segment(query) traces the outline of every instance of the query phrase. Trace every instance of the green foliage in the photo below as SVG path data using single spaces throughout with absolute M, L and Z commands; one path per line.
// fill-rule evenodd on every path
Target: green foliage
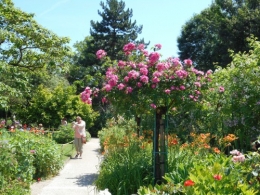
M 125 120 L 122 116 L 118 116 L 118 119 L 113 118 L 107 121 L 106 127 L 105 127 L 101 130 L 98 133 L 98 138 L 100 139 L 100 143 L 101 151 L 103 152 L 105 151 L 104 147 L 106 146 L 104 145 L 107 141 L 110 146 L 116 146 L 121 143 L 124 143 L 123 137 L 130 134 L 135 133 L 136 125 L 135 121 L 133 119 L 129 120 Z
M 0 81 L 0 108 L 9 109 L 12 105 L 20 103 L 27 96 L 32 88 L 30 80 L 30 76 L 37 72 L 37 74 L 42 70 L 48 69 L 49 73 L 68 71 L 69 61 L 68 57 L 71 55 L 71 51 L 67 44 L 70 40 L 67 38 L 61 38 L 50 31 L 37 24 L 33 17 L 35 15 L 26 13 L 15 7 L 11 0 L 2 0 L 0 3 L 0 50 L 0 70 L 1 74 Z
M 1 162 L 0 169 L 1 174 L 0 177 L 1 194 L 29 194 L 30 190 L 30 185 L 34 180 L 43 179 L 51 177 L 55 175 L 59 172 L 63 165 L 63 161 L 61 159 L 61 149 L 59 145 L 58 145 L 48 137 L 42 135 L 31 133 L 26 131 L 22 132 L 20 131 L 12 133 L 2 130 L 0 140 L 0 158 Z
M 198 154 L 194 156 L 193 154 L 188 155 L 187 153 L 192 152 L 188 148 L 182 153 L 181 150 L 175 151 L 176 147 L 175 149 L 168 153 L 171 158 L 177 157 L 177 161 L 171 166 L 174 166 L 174 170 L 167 173 L 164 178 L 166 182 L 160 185 L 150 186 L 144 186 L 139 188 L 138 193 L 139 195 L 152 194 L 150 195 L 163 194 L 182 194 L 193 195 L 220 194 L 230 194 L 234 195 L 245 194 L 258 194 L 259 185 L 260 185 L 259 181 L 254 176 L 254 180 L 249 180 L 253 177 L 248 177 L 248 173 L 252 175 L 250 168 L 253 164 L 250 158 L 243 163 L 238 163 L 233 164 L 230 158 L 223 155 L 210 154 L 204 155 Z M 190 180 L 195 183 L 190 186 L 185 186 L 184 182 Z M 247 174 L 245 176 L 242 170 Z M 176 153 L 179 154 L 176 157 Z M 171 162 L 168 163 L 171 165 Z
M 7 138 L 9 136 L 4 136 L 0 141 L 0 158 L 1 162 L 0 167 L 0 174 L 1 172 L 0 179 L 0 193 L 3 194 L 16 194 L 18 195 L 18 192 L 24 194 L 28 193 L 30 188 L 30 183 L 32 179 L 33 174 L 29 175 L 28 174 L 35 170 L 32 165 L 32 160 L 34 159 L 30 156 L 28 151 L 26 152 L 27 156 L 26 162 L 28 163 L 26 167 L 19 165 L 20 161 L 19 162 L 17 158 L 12 146 Z
M 259 14 L 259 8 L 260 0 L 246 0 L 242 1 L 238 0 L 214 0 L 210 7 L 202 11 L 201 13 L 194 16 L 182 27 L 181 35 L 178 39 L 179 56 L 182 60 L 184 59 L 191 58 L 201 70 L 206 70 L 210 69 L 214 70 L 218 66 L 225 67 L 233 60 L 229 55 L 229 50 L 232 50 L 237 53 L 240 52 L 248 52 L 250 49 L 246 39 L 252 35 L 259 38 L 260 36 L 259 30 L 260 28 L 259 23 L 260 19 Z
M 28 132 L 24 131 L 26 132 L 16 132 L 11 135 L 10 140 L 10 141 L 15 148 L 16 152 L 16 154 L 20 154 L 20 157 L 23 163 L 19 163 L 22 165 L 24 163 L 25 168 L 27 163 L 26 160 L 22 159 L 23 155 L 28 154 L 32 156 L 33 156 L 33 165 L 35 168 L 35 173 L 33 174 L 29 173 L 27 174 L 33 176 L 34 179 L 43 178 L 47 178 L 56 175 L 62 167 L 63 166 L 63 162 L 61 160 L 61 151 L 60 146 L 53 141 L 53 140 L 48 137 L 43 136 Z M 24 152 L 27 151 L 27 153 Z
M 92 126 L 94 121 L 98 114 L 92 110 L 90 106 L 85 104 L 80 101 L 79 96 L 75 95 L 75 89 L 72 87 L 68 87 L 64 88 L 63 86 L 57 86 L 55 89 L 51 90 L 42 86 L 40 86 L 36 92 L 33 97 L 30 105 L 18 111 L 17 115 L 22 121 L 26 121 L 28 123 L 38 123 L 36 124 L 42 123 L 44 127 L 55 127 L 55 128 L 59 127 L 61 119 L 65 116 L 70 120 L 74 120 L 77 116 L 81 116 L 86 123 L 86 129 Z
M 58 129 L 57 131 L 54 131 L 52 136 L 53 140 L 60 144 L 64 144 L 72 141 L 73 139 L 74 141 L 74 128 L 73 130 L 72 125 L 68 124 L 69 125 L 61 125 Z
M 136 193 L 140 185 L 146 185 L 152 183 L 151 147 L 146 148 L 140 139 L 136 135 L 134 129 L 134 120 L 129 121 L 119 116 L 117 120 L 113 119 L 107 122 L 107 127 L 99 131 L 99 135 L 101 147 L 104 155 L 100 168 L 100 172 L 98 177 L 95 183 L 98 189 L 102 190 L 106 188 L 113 194 L 131 194 Z
M 210 105 L 208 108 L 208 119 L 212 125 L 214 120 L 218 126 L 220 133 L 227 134 L 231 133 L 236 135 L 240 138 L 236 142 L 236 148 L 246 151 L 251 149 L 250 143 L 251 139 L 255 139 L 258 134 L 259 118 L 260 109 L 259 104 L 259 96 L 260 92 L 259 85 L 259 80 L 258 78 L 260 74 L 259 69 L 259 54 L 260 43 L 254 39 L 250 39 L 249 42 L 252 48 L 249 53 L 244 53 L 232 54 L 233 62 L 225 69 L 220 68 L 213 74 L 214 76 L 212 84 L 214 88 L 221 86 L 225 86 L 225 92 L 217 95 L 209 91 L 209 92 L 205 98 Z
M 113 194 L 126 194 L 137 193 L 140 195 L 152 194 L 150 195 L 163 194 L 167 195 L 174 194 L 185 194 L 189 195 L 198 194 L 238 194 L 259 194 L 258 190 L 260 186 L 259 175 L 259 153 L 248 153 L 244 162 L 233 162 L 230 156 L 223 154 L 212 153 L 213 150 L 203 148 L 206 144 L 200 139 L 194 139 L 189 145 L 189 142 L 183 144 L 179 142 L 169 142 L 168 147 L 168 172 L 164 175 L 164 183 L 152 185 L 153 182 L 151 164 L 150 166 L 152 149 L 150 144 L 144 139 L 140 137 L 139 139 L 128 133 L 124 135 L 120 128 L 116 129 L 111 122 L 111 127 L 99 132 L 104 136 L 107 135 L 103 140 L 105 147 L 105 154 L 101 165 L 99 177 L 96 181 L 97 189 L 103 189 L 107 188 Z M 136 170 L 141 171 L 139 167 L 143 167 L 146 166 L 146 171 L 141 178 L 146 178 L 144 185 L 128 183 L 131 177 L 126 173 L 130 172 L 136 175 Z M 194 183 L 190 186 L 185 183 L 190 180 Z M 137 191 L 132 188 L 132 186 L 139 186 Z M 135 177 L 139 180 L 141 172 Z M 133 161 L 139 164 L 135 168 Z M 134 166 L 135 172 L 130 168 Z M 145 150 L 146 156 L 142 156 Z M 197 147 L 202 144 L 202 148 Z M 109 133 L 110 130 L 114 133 Z
M 58 129 L 58 131 L 54 131 L 52 136 L 53 140 L 60 144 L 63 144 L 68 143 L 74 140 L 74 129 L 73 129 L 71 124 L 67 124 L 69 125 L 61 125 Z M 86 133 L 86 137 L 87 141 L 89 141 L 91 137 L 90 133 L 87 130 Z

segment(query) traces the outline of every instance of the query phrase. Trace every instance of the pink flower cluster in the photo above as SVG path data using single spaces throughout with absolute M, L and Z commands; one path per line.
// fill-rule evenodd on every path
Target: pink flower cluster
M 123 48 L 124 53 L 125 51 L 125 55 L 127 55 L 131 54 L 131 53 L 135 48 L 135 44 L 133 43 L 130 43 L 126 44 Z
M 222 93 L 225 91 L 224 87 L 222 86 L 219 87 L 219 92 Z
M 90 87 L 86 87 L 85 89 L 80 95 L 81 100 L 86 103 L 91 105 L 92 104 L 92 100 L 91 96 L 94 95 L 92 96 L 97 97 L 98 93 L 99 93 L 99 89 L 98 88 L 94 88 L 94 89 L 93 91 Z
M 105 80 L 102 90 L 103 91 L 108 93 L 113 91 L 113 94 L 119 93 L 130 94 L 143 88 L 147 91 L 152 90 L 160 96 L 165 94 L 169 96 L 176 97 L 173 93 L 178 93 L 182 91 L 187 91 L 189 99 L 197 102 L 201 94 L 201 87 L 211 80 L 210 76 L 213 71 L 209 71 L 205 74 L 192 66 L 193 64 L 192 60 L 188 59 L 184 60 L 184 64 L 183 66 L 179 58 L 169 58 L 164 61 L 160 61 L 160 54 L 156 51 L 162 48 L 161 44 L 156 44 L 154 51 L 150 53 L 145 50 L 143 44 L 136 45 L 133 43 L 128 43 L 122 48 L 126 56 L 134 54 L 135 61 L 127 61 L 119 60 L 116 65 L 107 69 Z M 93 96 L 91 89 L 87 87 L 81 94 L 82 101 L 91 105 L 92 101 L 91 96 Z M 107 53 L 103 50 L 99 50 L 97 53 L 97 58 L 102 59 Z M 156 104 L 151 104 L 151 108 L 156 108 Z M 106 100 L 101 100 L 105 102 Z
M 231 153 L 230 154 L 233 156 L 232 159 L 233 162 L 244 162 L 245 161 L 245 157 L 242 153 L 237 150 L 233 150 L 229 152 Z
M 99 49 L 96 53 L 96 57 L 99 59 L 100 59 L 104 58 L 107 54 L 105 51 L 100 49 L 100 51 Z

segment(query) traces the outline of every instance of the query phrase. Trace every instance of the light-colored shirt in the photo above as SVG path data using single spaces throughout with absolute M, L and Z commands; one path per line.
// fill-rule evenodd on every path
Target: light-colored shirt
M 79 124 L 78 122 L 73 125 L 73 128 L 75 132 L 74 137 L 77 138 L 86 137 L 85 121 L 81 120 L 81 121 Z

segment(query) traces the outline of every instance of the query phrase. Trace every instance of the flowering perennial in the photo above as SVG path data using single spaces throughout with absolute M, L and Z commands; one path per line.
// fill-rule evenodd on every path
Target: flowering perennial
M 212 71 L 203 72 L 198 70 L 194 67 L 191 59 L 187 59 L 181 62 L 179 58 L 173 58 L 171 57 L 163 61 L 160 60 L 161 55 L 157 52 L 163 47 L 159 44 L 156 44 L 153 52 L 150 53 L 145 50 L 143 44 L 137 45 L 133 43 L 128 43 L 122 48 L 128 60 L 119 60 L 116 62 L 111 62 L 111 66 L 107 69 L 103 86 L 100 92 L 104 92 L 103 95 L 106 99 L 113 103 L 113 101 L 123 103 L 120 100 L 124 99 L 124 103 L 140 109 L 151 109 L 151 108 L 155 109 L 161 106 L 165 106 L 165 100 L 168 99 L 168 106 L 170 110 L 172 106 L 174 106 L 173 102 L 186 101 L 191 101 L 198 102 L 198 101 L 202 94 L 201 90 L 203 86 L 207 85 L 207 82 L 211 81 L 211 77 Z M 95 93 L 88 87 L 81 93 L 81 100 L 88 104 L 92 104 L 92 97 Z M 105 59 L 106 53 L 103 49 L 96 52 L 97 59 Z M 156 97 L 158 101 L 156 101 L 151 97 Z M 103 104 L 105 101 L 101 96 Z

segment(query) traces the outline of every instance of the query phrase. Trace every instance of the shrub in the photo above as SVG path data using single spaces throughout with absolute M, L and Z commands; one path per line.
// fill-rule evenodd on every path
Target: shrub
M 72 125 L 68 124 L 69 125 L 61 125 L 58 129 L 58 131 L 54 131 L 52 136 L 55 141 L 60 144 L 64 144 L 69 142 L 73 140 L 74 138 L 74 128 L 73 130 Z
M 99 133 L 100 142 L 102 150 L 104 154 L 104 159 L 100 166 L 100 172 L 95 184 L 98 189 L 103 190 L 107 188 L 111 194 L 122 194 L 126 195 L 136 193 L 138 188 L 142 185 L 148 185 L 153 182 L 152 175 L 152 147 L 150 143 L 145 141 L 143 136 L 139 137 L 134 132 L 135 126 L 133 120 L 127 121 L 123 120 L 121 117 L 116 123 L 114 119 L 108 121 L 107 128 L 102 129 Z
M 17 131 L 13 133 L 7 132 L 2 133 L 2 136 L 0 140 L 2 144 L 3 153 L 1 149 L 0 158 L 2 162 L 0 166 L 4 169 L 6 173 L 4 177 L 5 182 L 14 181 L 12 180 L 18 179 L 23 182 L 30 183 L 34 179 L 43 178 L 47 178 L 56 175 L 62 167 L 63 163 L 61 160 L 61 149 L 59 145 L 54 141 L 48 137 L 41 134 L 36 134 L 31 132 L 25 131 Z M 6 167 L 10 167 L 9 171 Z M 5 179 L 9 178 L 9 180 Z
M 59 131 L 54 131 L 52 136 L 55 141 L 60 144 L 64 144 L 70 142 L 74 140 L 74 129 L 73 129 L 71 124 L 67 124 L 69 125 L 61 125 L 58 130 Z M 86 137 L 87 141 L 89 141 L 91 137 L 90 133 L 87 130 L 86 133 Z
M 141 142 L 133 141 L 133 138 L 126 142 L 124 147 L 115 148 L 111 150 L 105 155 L 100 167 L 100 172 L 96 181 L 95 182 L 97 189 L 101 190 L 108 189 L 111 194 L 122 194 L 127 195 L 132 194 L 137 192 L 138 188 L 142 185 L 148 185 L 152 183 L 152 170 L 151 159 L 152 157 L 151 148 L 147 151 Z

